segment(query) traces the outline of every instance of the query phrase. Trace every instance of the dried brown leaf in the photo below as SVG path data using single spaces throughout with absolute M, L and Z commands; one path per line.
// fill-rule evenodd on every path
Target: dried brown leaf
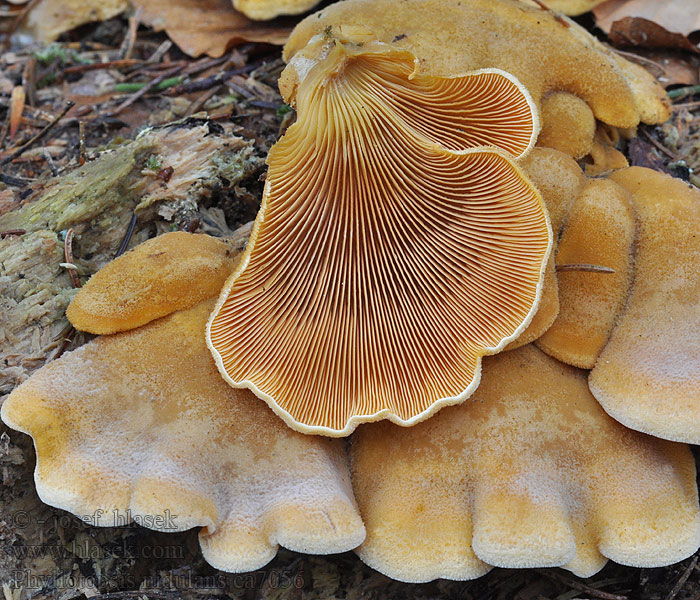
M 632 47 L 636 46 L 648 48 L 670 48 L 698 52 L 697 47 L 689 41 L 684 34 L 670 32 L 656 23 L 647 19 L 639 17 L 625 17 L 613 23 L 609 32 L 609 40 L 616 47 Z
M 696 0 L 609 0 L 594 8 L 597 25 L 607 33 L 610 33 L 615 22 L 630 17 L 645 19 L 654 23 L 668 32 L 686 36 L 693 31 L 700 30 L 700 3 Z
M 22 114 L 24 110 L 26 96 L 25 91 L 23 86 L 16 86 L 12 91 L 10 109 L 10 116 L 9 135 L 10 139 L 14 138 L 21 123 Z
M 230 0 L 132 0 L 133 4 L 143 8 L 142 22 L 159 31 L 164 30 L 172 40 L 182 51 L 191 56 L 206 54 L 213 57 L 220 57 L 230 48 L 245 42 L 260 42 L 278 45 L 284 44 L 291 30 L 291 22 L 282 20 L 260 23 L 252 21 L 234 9 Z

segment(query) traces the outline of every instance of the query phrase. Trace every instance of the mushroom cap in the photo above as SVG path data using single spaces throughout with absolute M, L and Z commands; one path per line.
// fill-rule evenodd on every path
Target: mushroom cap
M 321 0 L 231 0 L 235 9 L 254 20 L 269 20 L 282 15 L 296 15 L 307 11 L 314 7 Z
M 353 437 L 351 452 L 354 491 L 368 532 L 366 540 L 356 551 L 363 561 L 392 578 L 415 583 L 437 578 L 470 579 L 484 574 L 492 565 L 511 568 L 561 566 L 584 578 L 598 572 L 608 560 L 639 567 L 661 566 L 681 560 L 695 552 L 700 544 L 700 518 L 693 458 L 687 446 L 646 436 L 623 427 L 604 413 L 587 388 L 586 372 L 564 365 L 530 345 L 484 359 L 483 381 L 470 402 L 446 409 L 430 420 L 409 429 L 397 429 L 386 422 L 361 426 Z
M 338 441 L 306 436 L 290 430 L 250 392 L 231 388 L 221 379 L 204 341 L 204 327 L 213 305 L 213 299 L 125 333 L 100 337 L 48 364 L 12 392 L 2 406 L 1 417 L 7 425 L 32 436 L 37 453 L 36 488 L 42 501 L 80 516 L 90 515 L 90 524 L 106 526 L 133 518 L 156 529 L 177 532 L 201 525 L 199 537 L 205 559 L 217 569 L 240 572 L 259 568 L 273 558 L 279 545 L 301 552 L 323 554 L 346 551 L 361 543 L 365 533 L 351 491 L 345 451 Z
M 539 146 L 554 148 L 563 152 L 577 159 L 584 157 L 591 151 L 596 128 L 595 118 L 589 106 L 579 97 L 566 92 L 553 92 L 542 98 L 541 113 L 543 127 L 537 142 Z
M 554 245 L 563 222 L 572 202 L 578 195 L 585 183 L 585 178 L 578 164 L 569 156 L 554 149 L 536 147 L 519 162 L 541 194 L 547 208 L 553 233 Z M 546 266 L 541 298 L 536 313 L 525 330 L 506 347 L 507 351 L 532 342 L 542 336 L 553 324 L 559 312 L 559 294 L 553 252 Z
M 610 180 L 591 180 L 573 206 L 557 248 L 556 259 L 558 265 L 598 265 L 613 269 L 614 273 L 588 272 L 579 270 L 558 272 L 560 304 L 559 314 L 553 325 L 536 342 L 537 346 L 548 354 L 568 364 L 587 369 L 593 368 L 600 353 L 607 342 L 628 296 L 633 270 L 633 249 L 636 225 L 635 216 L 628 194 L 621 186 Z
M 598 139 L 598 134 L 595 135 L 589 158 L 590 156 L 591 163 L 585 165 L 585 172 L 587 176 L 592 177 L 601 176 L 618 169 L 622 169 L 630 165 L 623 153 L 607 143 Z
M 553 255 L 550 255 L 547 263 L 542 286 L 542 294 L 535 313 L 527 326 L 518 337 L 509 343 L 504 350 L 511 350 L 525 345 L 532 342 L 542 336 L 551 326 L 554 322 L 559 312 L 559 294 L 558 290 L 557 277 Z
M 651 123 L 663 122 L 670 117 L 669 102 L 664 90 L 648 72 L 616 55 L 573 21 L 561 22 L 548 12 L 515 0 L 471 0 L 467 2 L 445 2 L 441 0 L 404 0 L 397 11 L 394 0 L 344 0 L 327 7 L 303 20 L 292 33 L 284 49 L 285 60 L 289 61 L 306 46 L 313 37 L 326 31 L 357 43 L 377 40 L 411 52 L 421 61 L 421 70 L 441 77 L 482 68 L 499 68 L 513 74 L 529 91 L 538 105 L 545 94 L 551 91 L 565 91 L 580 97 L 588 104 L 597 119 L 618 127 L 634 127 L 641 121 Z
M 103 267 L 82 287 L 67 308 L 67 317 L 76 329 L 96 334 L 109 334 L 135 328 L 178 310 L 190 307 L 217 294 L 236 265 L 238 253 L 232 244 L 209 235 L 171 232 L 146 241 Z
M 590 376 L 591 391 L 609 414 L 631 428 L 671 440 L 700 443 L 700 312 L 700 191 L 690 184 L 646 168 L 634 167 L 614 172 L 608 178 L 627 190 L 638 218 L 633 284 L 623 311 Z
M 590 11 L 598 5 L 606 1 L 607 0 L 548 0 L 546 4 L 550 9 L 572 16 L 577 16 L 589 11 Z
M 293 428 L 304 432 L 336 436 L 348 435 L 360 422 L 385 418 L 409 426 L 431 415 L 442 406 L 463 401 L 478 384 L 480 356 L 499 351 L 528 325 L 537 304 L 552 237 L 542 199 L 524 174 L 502 150 L 469 146 L 500 146 L 519 156 L 532 146 L 538 125 L 531 101 L 518 82 L 501 71 L 487 70 L 447 78 L 424 75 L 413 55 L 385 44 L 346 45 L 329 37 L 316 39 L 315 54 L 307 53 L 303 76 L 296 81 L 297 121 L 271 151 L 262 205 L 241 264 L 225 285 L 208 327 L 209 345 L 224 378 L 234 386 L 251 388 Z
M 554 238 L 558 238 L 573 203 L 586 185 L 587 180 L 577 162 L 562 152 L 554 149 L 536 147 L 518 162 L 540 192 L 546 205 L 549 215 Z

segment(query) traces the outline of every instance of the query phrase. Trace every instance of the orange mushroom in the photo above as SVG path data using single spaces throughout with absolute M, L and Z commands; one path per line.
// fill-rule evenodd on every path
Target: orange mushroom
M 585 578 L 600 570 L 608 560 L 639 567 L 664 566 L 692 555 L 700 544 L 700 518 L 693 456 L 687 446 L 646 436 L 627 429 L 606 415 L 587 388 L 586 372 L 564 365 L 530 345 L 484 359 L 483 381 L 470 402 L 446 409 L 436 416 L 409 429 L 398 429 L 385 422 L 363 426 L 354 434 L 351 452 L 354 489 L 368 535 L 356 552 L 365 563 L 396 580 L 422 582 L 438 578 L 474 579 L 496 566 L 513 568 L 561 566 Z
M 67 317 L 77 329 L 96 334 L 109 334 L 135 328 L 178 310 L 190 307 L 217 293 L 236 264 L 238 253 L 230 243 L 207 235 L 178 232 L 171 232 L 149 240 L 111 262 L 95 274 L 78 293 L 67 308 Z M 188 289 L 188 294 L 177 294 L 181 289 Z
M 220 377 L 204 339 L 204 328 L 214 302 L 212 298 L 120 334 L 102 336 L 44 366 L 10 394 L 2 405 L 0 415 L 6 424 L 33 437 L 37 455 L 35 482 L 41 500 L 89 520 L 91 525 L 110 526 L 134 521 L 160 531 L 181 531 L 200 526 L 199 539 L 205 559 L 216 568 L 237 572 L 258 569 L 274 557 L 280 545 L 301 552 L 324 554 L 351 550 L 364 539 L 364 528 L 354 501 L 344 446 L 337 440 L 306 436 L 290 430 L 250 391 L 232 389 Z M 116 261 L 93 280 L 92 294 L 109 298 L 122 280 L 133 278 L 132 291 L 138 286 L 139 263 L 134 256 L 148 254 L 154 242 L 137 247 L 128 260 Z M 143 304 L 151 294 L 157 300 L 167 291 L 174 306 L 187 303 L 192 286 L 188 279 L 162 281 L 142 280 Z M 200 275 L 207 275 L 211 248 L 196 243 L 182 245 L 180 259 Z
M 633 248 L 636 225 L 635 215 L 628 193 L 620 186 L 610 180 L 591 180 L 573 206 L 557 249 L 556 260 L 560 267 L 570 266 L 575 268 L 558 273 L 560 302 L 560 312 L 554 323 L 536 342 L 538 347 L 559 360 L 577 367 L 589 369 L 593 368 L 600 353 L 607 342 L 629 293 L 633 269 Z M 600 271 L 595 267 L 603 267 L 613 272 Z
M 554 148 L 563 152 L 577 159 L 586 156 L 592 149 L 596 125 L 595 117 L 587 104 L 580 97 L 564 92 L 553 92 L 543 98 L 541 107 L 543 127 L 537 142 L 539 146 Z
M 694 186 L 649 169 L 634 167 L 614 172 L 608 177 L 627 191 L 638 216 L 633 282 L 625 306 L 590 376 L 591 391 L 608 413 L 628 427 L 671 440 L 700 443 L 700 302 L 700 192 Z
M 234 8 L 239 11 L 251 19 L 258 20 L 269 20 L 282 15 L 294 15 L 302 13 L 314 7 L 321 0 L 232 0 Z
M 533 145 L 538 121 L 529 95 L 511 75 L 490 69 L 445 78 L 424 74 L 413 54 L 382 43 L 348 44 L 329 36 L 320 38 L 296 58 L 282 88 L 295 96 L 286 98 L 297 106 L 298 120 L 272 150 L 262 205 L 241 264 L 225 285 L 208 327 L 209 344 L 223 377 L 234 386 L 251 388 L 295 430 L 334 436 L 348 435 L 360 422 L 388 418 L 401 425 L 411 425 L 431 415 L 442 406 L 461 402 L 478 386 L 480 357 L 501 350 L 526 327 L 536 309 L 551 241 L 548 218 L 540 195 L 504 150 L 520 156 Z
M 655 78 L 639 66 L 627 61 L 604 46 L 575 22 L 517 0 L 472 0 L 466 1 L 424 0 L 403 0 L 398 11 L 394 0 L 345 0 L 331 5 L 304 19 L 293 31 L 284 49 L 284 59 L 293 64 L 297 55 L 304 56 L 304 49 L 315 37 L 328 31 L 348 42 L 360 44 L 375 40 L 389 44 L 394 48 L 409 51 L 418 58 L 423 72 L 445 77 L 482 68 L 499 68 L 513 74 L 528 90 L 539 107 L 543 97 L 552 92 L 567 92 L 581 98 L 589 107 L 596 119 L 617 127 L 635 127 L 639 122 L 660 123 L 668 119 L 670 102 Z

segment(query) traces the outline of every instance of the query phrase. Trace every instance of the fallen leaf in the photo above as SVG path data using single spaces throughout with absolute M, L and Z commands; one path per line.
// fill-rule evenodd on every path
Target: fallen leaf
M 10 105 L 10 116 L 9 135 L 10 139 L 14 138 L 21 123 L 21 119 L 25 104 L 25 91 L 23 86 L 16 86 L 12 91 Z
M 128 0 L 40 0 L 29 12 L 23 29 L 29 33 L 38 41 L 46 43 L 53 41 L 61 34 L 86 23 L 107 20 L 123 12 L 128 6 Z
M 699 76 L 700 62 L 700 58 L 686 53 L 655 49 L 656 50 L 641 50 L 637 51 L 643 54 L 643 56 L 639 63 L 654 73 L 660 83 L 666 87 L 673 85 L 691 86 L 700 83 Z M 650 67 L 652 63 L 662 71 L 658 73 Z
M 234 9 L 230 0 L 132 0 L 133 4 L 143 8 L 142 22 L 158 31 L 164 30 L 172 40 L 185 53 L 194 57 L 204 54 L 214 57 L 219 57 L 232 47 L 245 42 L 260 42 L 278 45 L 284 45 L 295 21 L 280 19 L 263 23 L 252 21 Z
M 640 137 L 636 137 L 629 142 L 628 149 L 629 161 L 631 166 L 643 166 L 658 171 L 667 172 L 663 160 L 659 155 L 655 148 L 648 142 Z
M 617 47 L 622 47 L 669 48 L 698 52 L 697 47 L 689 41 L 685 35 L 671 32 L 654 22 L 641 17 L 625 17 L 613 23 L 608 34 L 610 43 Z
M 613 29 L 613 24 L 626 18 L 631 17 L 650 21 L 672 34 L 679 34 L 686 36 L 692 32 L 700 29 L 700 2 L 696 0 L 609 0 L 594 8 L 594 12 L 597 24 L 605 33 L 610 33 Z M 644 29 L 643 25 L 638 27 Z

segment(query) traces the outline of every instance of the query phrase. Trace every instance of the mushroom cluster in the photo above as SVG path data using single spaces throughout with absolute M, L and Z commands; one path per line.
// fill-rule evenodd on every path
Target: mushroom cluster
M 243 572 L 266 564 L 280 544 L 302 552 L 329 553 L 355 549 L 364 562 L 398 580 L 469 579 L 501 567 L 564 567 L 581 576 L 592 576 L 610 559 L 633 566 L 659 566 L 682 560 L 700 547 L 700 510 L 693 457 L 684 442 L 700 442 L 700 261 L 700 192 L 682 182 L 644 168 L 623 168 L 591 180 L 573 159 L 599 151 L 599 170 L 618 158 L 609 145 L 618 131 L 667 117 L 664 93 L 646 73 L 611 54 L 574 24 L 515 0 L 404 1 L 411 10 L 390 11 L 391 0 L 345 0 L 302 22 L 291 37 L 280 87 L 299 118 L 271 152 L 263 202 L 247 248 L 239 257 L 224 240 L 173 232 L 145 243 L 105 267 L 78 293 L 67 313 L 75 327 L 104 335 L 42 368 L 8 397 L 0 412 L 5 423 L 32 436 L 37 450 L 36 486 L 43 501 L 78 514 L 178 515 L 177 530 L 198 526 L 205 559 L 218 568 Z

